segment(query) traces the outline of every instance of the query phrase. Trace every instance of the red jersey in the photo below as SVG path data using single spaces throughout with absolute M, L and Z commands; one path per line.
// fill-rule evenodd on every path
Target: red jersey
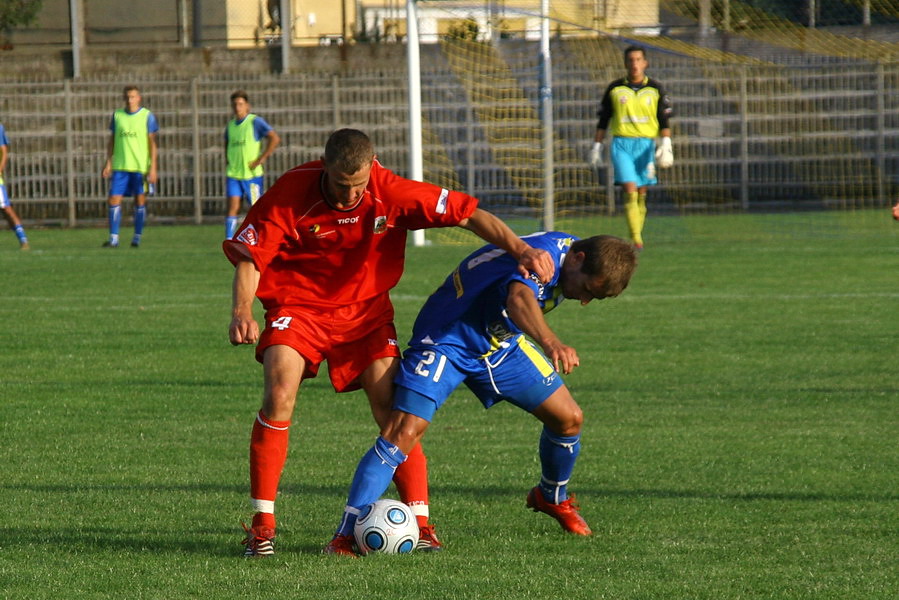
M 396 285 L 403 271 L 407 230 L 453 226 L 472 215 L 477 207 L 477 199 L 464 193 L 451 191 L 432 184 L 414 181 L 399 177 L 375 160 L 372 165 L 369 181 L 362 198 L 351 210 L 339 210 L 331 206 L 325 199 L 323 162 L 319 160 L 303 164 L 288 171 L 253 205 L 234 238 L 223 243 L 224 253 L 235 265 L 240 258 L 239 244 L 248 250 L 260 274 L 257 296 L 267 310 L 280 306 L 309 305 L 320 307 L 338 307 L 366 300 L 388 291 Z

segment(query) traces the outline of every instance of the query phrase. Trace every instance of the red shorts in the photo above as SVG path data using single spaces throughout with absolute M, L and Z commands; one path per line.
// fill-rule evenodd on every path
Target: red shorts
M 286 345 L 296 350 L 304 359 L 306 364 L 302 379 L 315 377 L 322 362 L 327 360 L 331 382 L 337 392 L 353 391 L 361 387 L 358 379 L 362 372 L 378 358 L 400 356 L 396 331 L 393 321 L 394 312 L 387 293 L 376 298 L 334 309 L 323 309 L 304 306 L 281 307 L 266 311 L 265 326 L 256 349 L 256 359 L 262 363 L 265 349 L 274 345 Z

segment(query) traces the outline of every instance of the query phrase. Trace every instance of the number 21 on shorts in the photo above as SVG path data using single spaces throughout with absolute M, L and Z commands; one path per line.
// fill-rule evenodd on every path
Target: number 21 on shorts
M 416 366 L 414 372 L 418 375 L 425 377 L 430 376 L 430 369 L 424 368 L 433 364 L 437 356 L 436 352 L 430 350 L 426 350 L 422 352 L 423 357 Z M 438 382 L 445 366 L 447 356 L 441 355 L 432 379 L 434 382 Z

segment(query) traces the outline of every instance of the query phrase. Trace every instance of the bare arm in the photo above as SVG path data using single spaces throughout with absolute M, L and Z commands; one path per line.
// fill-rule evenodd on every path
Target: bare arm
M 532 290 L 525 284 L 518 282 L 512 282 L 509 287 L 506 306 L 510 318 L 522 331 L 538 343 L 557 371 L 567 374 L 571 372 L 575 366 L 579 366 L 579 359 L 575 349 L 563 343 L 548 325 Z
M 229 340 L 233 345 L 246 344 L 255 344 L 259 337 L 259 328 L 253 316 L 253 304 L 260 277 L 260 273 L 253 262 L 248 257 L 237 263 L 233 280 L 232 291 L 232 319 L 229 329 Z
M 256 160 L 252 161 L 248 166 L 252 169 L 259 165 L 263 164 L 279 145 L 281 140 L 280 137 L 274 129 L 271 129 L 267 135 L 267 142 L 265 150 Z
M 476 209 L 470 217 L 460 222 L 459 226 L 473 232 L 484 240 L 505 250 L 519 262 L 519 271 L 523 276 L 527 276 L 529 271 L 535 272 L 542 282 L 549 282 L 552 278 L 555 268 L 554 261 L 548 252 L 532 247 L 518 237 L 504 222 L 492 214 L 481 209 Z
M 150 183 L 157 183 L 157 165 L 158 153 L 157 134 L 152 132 L 149 136 L 150 165 L 147 178 Z
M 102 177 L 107 178 L 111 175 L 112 169 L 112 155 L 113 157 L 115 139 L 114 132 L 109 137 L 107 143 L 107 158 L 102 171 Z

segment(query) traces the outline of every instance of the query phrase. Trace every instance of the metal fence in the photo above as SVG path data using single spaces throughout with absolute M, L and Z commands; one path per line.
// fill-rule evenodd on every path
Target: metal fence
M 661 185 L 652 191 L 657 208 L 686 211 L 722 211 L 883 206 L 899 192 L 899 64 L 844 63 L 813 66 L 674 64 L 655 66 L 651 74 L 664 82 L 675 102 L 674 139 L 675 167 L 661 174 Z M 151 219 L 196 222 L 219 218 L 224 209 L 224 128 L 230 116 L 229 94 L 238 87 L 248 90 L 253 110 L 268 120 L 282 137 L 282 145 L 266 165 L 268 184 L 289 167 L 319 157 L 329 131 L 348 125 L 370 132 L 382 163 L 404 175 L 408 162 L 406 72 L 400 67 L 335 75 L 248 76 L 138 81 L 145 105 L 159 117 L 160 181 L 150 208 Z M 122 85 L 112 81 L 70 80 L 46 83 L 0 83 L 0 118 L 10 138 L 10 161 L 4 174 L 13 203 L 26 221 L 72 226 L 104 220 L 107 183 L 100 177 L 112 111 L 121 105 Z M 433 53 L 422 76 L 425 132 L 425 179 L 472 192 L 494 211 L 539 213 L 511 166 L 496 159 L 504 150 L 534 145 L 527 138 L 499 139 L 495 132 L 512 127 L 539 128 L 540 124 L 520 115 L 538 113 L 539 72 L 532 58 L 505 61 L 521 90 L 520 97 L 475 98 L 441 53 Z M 583 161 L 592 138 L 602 81 L 620 76 L 619 68 L 588 68 L 562 60 L 556 64 L 554 85 L 556 207 L 569 213 L 615 210 L 615 198 L 609 173 L 594 173 Z M 486 121 L 485 103 L 522 108 L 499 127 Z

